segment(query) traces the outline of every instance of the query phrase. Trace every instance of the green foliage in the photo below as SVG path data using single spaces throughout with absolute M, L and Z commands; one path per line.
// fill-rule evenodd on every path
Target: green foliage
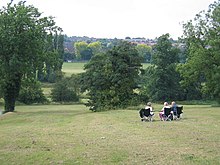
M 96 55 L 97 54 L 102 52 L 102 47 L 101 42 L 97 41 L 98 42 L 93 42 L 89 43 L 89 44 L 83 41 L 79 42 L 76 42 L 74 43 L 75 53 L 78 60 L 90 60 L 92 56 Z
M 138 50 L 139 56 L 140 56 L 144 59 L 143 60 L 142 62 L 146 62 L 150 63 L 151 62 L 152 52 L 152 47 L 149 46 L 145 44 L 139 44 L 136 46 L 137 52 Z
M 91 48 L 89 48 L 87 43 L 83 41 L 82 42 L 78 42 L 74 43 L 75 53 L 78 60 L 89 60 L 92 56 L 92 52 Z
M 61 78 L 62 78 L 61 71 L 64 59 L 64 51 L 63 42 L 64 38 L 63 35 L 59 34 L 59 36 L 56 31 L 55 34 L 49 34 L 46 38 L 46 43 L 44 49 L 44 56 L 42 56 L 41 62 L 42 62 L 40 66 L 38 68 L 37 77 L 38 75 L 38 80 L 42 82 L 49 82 L 53 83 L 57 81 Z
M 219 35 L 220 29 L 219 21 L 220 9 L 220 1 L 217 1 L 209 6 L 209 10 L 201 12 L 195 16 L 194 21 L 190 21 L 183 25 L 184 29 L 184 34 L 183 41 L 185 42 L 187 51 L 187 62 L 179 68 L 181 75 L 184 79 L 182 82 L 186 87 L 192 84 L 197 84 L 197 87 L 201 93 L 202 91 L 204 98 L 214 98 L 220 102 L 220 86 L 219 82 L 220 78 L 220 58 L 219 53 L 220 49 L 219 45 L 220 39 Z
M 95 55 L 99 53 L 101 53 L 102 49 L 102 47 L 101 42 L 97 41 L 98 42 L 93 42 L 88 45 L 88 49 L 89 47 L 92 51 L 92 54 Z
M 179 80 L 180 82 L 180 77 L 176 70 L 176 64 L 178 61 L 178 52 L 179 52 L 177 48 L 173 47 L 171 42 L 169 39 L 169 33 L 158 38 L 158 41 L 156 45 L 153 50 L 153 59 L 152 63 L 153 65 L 147 68 L 146 68 L 145 72 L 143 76 L 141 93 L 145 95 L 148 94 L 148 96 L 151 100 L 160 101 L 173 100 L 177 100 L 182 99 L 183 95 L 183 92 L 180 87 Z
M 15 107 L 15 102 L 19 94 L 22 79 L 32 78 L 36 76 L 37 69 L 41 67 L 43 62 L 42 59 L 45 59 L 44 55 L 45 42 L 47 38 L 47 34 L 60 29 L 56 27 L 52 17 L 45 17 L 41 18 L 41 14 L 38 9 L 32 6 L 26 6 L 24 1 L 21 1 L 17 4 L 13 4 L 13 0 L 12 2 L 8 4 L 0 10 L 0 69 L 1 81 L 0 81 L 4 99 L 5 101 L 5 112 L 14 111 Z
M 94 106 L 96 111 L 108 110 L 118 108 L 124 108 L 131 104 L 131 101 L 135 95 L 134 91 L 137 87 L 139 77 L 139 73 L 141 65 L 141 58 L 138 54 L 135 46 L 129 43 L 125 42 L 121 42 L 120 44 L 114 47 L 106 53 L 104 54 L 95 55 L 85 66 L 86 72 L 81 74 L 81 81 L 82 86 L 81 88 L 83 92 L 87 90 L 90 97 L 89 106 Z
M 51 91 L 52 100 L 56 102 L 75 102 L 79 101 L 79 98 L 75 90 L 69 85 L 70 83 L 70 78 L 65 78 L 61 80 L 57 82 L 56 82 L 52 90 Z
M 91 100 L 90 104 L 87 106 L 93 106 L 100 107 L 103 109 L 105 108 L 103 107 L 108 107 L 110 103 L 110 97 L 108 101 L 107 99 L 111 92 L 107 92 L 110 87 L 109 77 L 110 75 L 108 77 L 107 73 L 110 73 L 110 68 L 107 66 L 106 65 L 108 64 L 107 60 L 107 55 L 103 54 L 98 54 L 100 55 L 95 55 L 85 66 L 85 68 L 86 72 L 82 73 L 81 74 L 81 88 L 82 92 L 86 91 L 87 90 L 89 91 L 88 95 L 90 96 L 90 100 Z
M 41 86 L 39 82 L 34 79 L 26 79 L 22 81 L 21 85 L 21 89 L 19 93 L 18 101 L 19 101 L 26 104 L 40 103 L 44 103 L 48 101 L 45 96 L 44 97 L 43 90 L 42 91 Z
M 112 86 L 114 86 L 114 89 L 116 93 L 116 96 L 120 99 L 119 104 L 129 105 L 129 100 L 133 98 L 134 92 L 134 88 L 135 90 L 138 86 L 139 75 L 141 64 L 141 58 L 135 48 L 135 45 L 130 44 L 125 42 L 123 42 L 118 46 L 114 47 L 113 49 L 108 52 L 108 56 L 110 56 L 111 66 L 112 71 L 111 80 Z
M 69 77 L 68 86 L 69 88 L 73 89 L 73 90 L 79 97 L 80 93 L 80 74 L 72 74 L 70 78 Z
M 87 43 L 83 41 L 84 42 L 78 42 L 74 43 L 74 46 L 76 57 L 79 59 L 83 58 L 81 56 L 81 52 L 85 50 L 86 50 L 86 49 L 88 45 Z
M 64 61 L 67 62 L 69 60 L 74 60 L 75 58 L 75 54 L 73 53 L 71 53 L 67 51 L 68 52 L 64 52 Z

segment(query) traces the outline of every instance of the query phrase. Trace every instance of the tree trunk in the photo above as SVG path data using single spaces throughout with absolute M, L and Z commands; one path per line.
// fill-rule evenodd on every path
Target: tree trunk
M 4 105 L 5 109 L 5 113 L 9 112 L 13 112 L 15 109 L 15 104 L 16 100 L 19 95 L 20 88 L 21 84 L 21 80 L 22 76 L 20 74 L 16 74 L 13 80 L 7 82 L 4 90 L 4 95 L 5 107 Z
M 9 94 L 10 95 L 6 94 L 5 98 L 4 96 L 5 104 L 5 113 L 9 112 L 13 112 L 15 109 L 15 99 L 13 95 Z

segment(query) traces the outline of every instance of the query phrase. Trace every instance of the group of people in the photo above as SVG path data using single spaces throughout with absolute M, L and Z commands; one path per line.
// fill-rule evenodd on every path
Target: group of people
M 164 120 L 165 110 L 166 108 L 171 110 L 170 113 L 170 115 L 171 117 L 179 115 L 177 113 L 177 108 L 178 106 L 175 101 L 172 101 L 171 105 L 168 104 L 168 102 L 164 102 L 164 106 L 163 107 L 159 113 L 159 117 L 162 122 Z M 152 105 L 152 103 L 150 102 L 148 102 L 144 109 L 150 109 L 150 113 L 149 116 L 144 116 L 143 114 L 142 119 L 142 121 L 146 120 L 150 117 L 151 119 L 151 121 L 154 115 L 154 111 Z M 168 115 L 167 117 L 169 117 Z

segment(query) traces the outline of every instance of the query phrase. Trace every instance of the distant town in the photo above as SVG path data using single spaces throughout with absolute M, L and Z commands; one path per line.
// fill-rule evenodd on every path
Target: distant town
M 152 46 L 156 44 L 156 39 L 149 39 L 138 37 L 139 38 L 134 38 L 126 37 L 125 39 L 121 39 L 113 38 L 115 39 L 103 38 L 98 38 L 90 37 L 92 38 L 85 36 L 82 37 L 78 36 L 72 36 L 70 37 L 66 35 L 64 37 L 64 46 L 65 50 L 69 52 L 73 52 L 74 50 L 73 46 L 75 42 L 81 42 L 83 41 L 88 43 L 100 41 L 103 45 L 104 44 L 115 42 L 121 40 L 122 40 L 137 44 L 145 44 L 149 46 Z

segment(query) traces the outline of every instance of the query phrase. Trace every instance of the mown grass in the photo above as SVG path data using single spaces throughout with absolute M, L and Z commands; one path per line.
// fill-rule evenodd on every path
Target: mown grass
M 84 65 L 87 63 L 83 62 L 71 63 L 64 62 L 66 63 L 63 63 L 62 71 L 65 73 L 65 76 L 69 77 L 73 74 L 76 74 L 84 72 Z
M 73 74 L 76 74 L 84 72 L 84 65 L 87 63 L 85 62 L 68 63 L 66 62 L 64 63 L 63 64 L 62 70 L 65 74 L 65 76 L 69 77 Z M 144 69 L 145 69 L 151 64 L 145 63 L 142 64 Z
M 116 110 L 96 113 L 89 111 L 84 105 L 44 105 L 40 106 L 16 106 L 17 112 L 5 114 L 0 116 L 0 159 L 1 165 L 16 164 L 16 165 L 43 164 L 90 165 L 96 164 L 101 165 L 105 164 L 109 165 L 120 164 L 132 165 L 151 164 L 196 165 L 206 164 L 215 165 L 220 164 L 220 108 L 207 105 L 184 105 L 184 111 L 183 118 L 179 121 L 165 122 L 159 121 L 158 112 L 162 106 L 160 105 L 155 105 L 155 120 L 152 122 L 140 122 L 138 111 L 138 107 L 127 110 Z

